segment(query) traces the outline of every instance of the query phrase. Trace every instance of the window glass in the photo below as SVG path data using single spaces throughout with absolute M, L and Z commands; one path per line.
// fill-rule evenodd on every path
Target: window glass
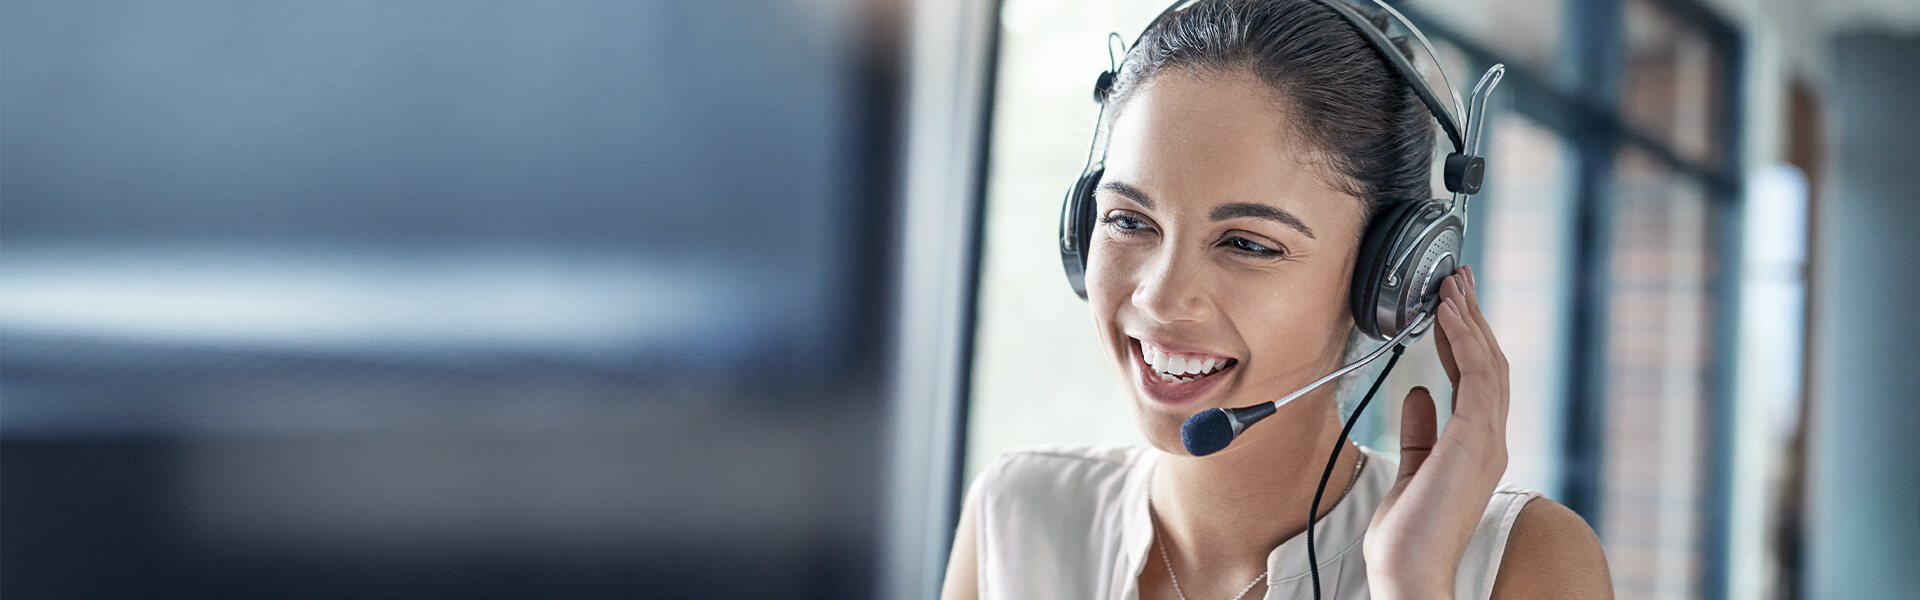
M 1721 159 L 1717 150 L 1720 97 L 1719 75 L 1724 68 L 1704 33 L 1647 0 L 1631 0 L 1625 4 L 1627 64 L 1622 88 L 1621 109 L 1628 124 L 1637 131 L 1669 146 L 1684 158 L 1712 165 Z
M 1557 0 L 1429 0 L 1422 2 L 1409 3 L 1404 7 L 1429 16 L 1498 53 L 1516 66 L 1542 73 L 1551 73 L 1561 51 L 1564 2 Z M 1361 5 L 1370 4 L 1369 0 L 1361 0 Z M 1470 82 L 1458 85 L 1471 86 Z
M 1699 184 L 1677 176 L 1642 153 L 1629 151 L 1618 158 L 1610 239 L 1611 273 L 1607 303 L 1606 425 L 1601 525 L 1619 598 L 1683 598 L 1697 596 L 1702 466 L 1705 462 L 1706 383 L 1711 365 L 1713 246 L 1711 240 L 1712 210 Z

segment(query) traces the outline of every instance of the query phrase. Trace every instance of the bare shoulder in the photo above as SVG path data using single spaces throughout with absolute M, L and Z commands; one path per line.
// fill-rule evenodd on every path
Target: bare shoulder
M 1537 498 L 1525 504 L 1513 525 L 1492 592 L 1494 599 L 1527 598 L 1613 598 L 1612 583 L 1603 549 L 1591 527 L 1576 513 L 1559 503 L 1545 498 Z

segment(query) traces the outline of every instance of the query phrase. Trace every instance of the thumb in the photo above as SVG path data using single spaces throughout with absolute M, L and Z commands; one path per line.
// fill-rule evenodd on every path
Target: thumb
M 1397 485 L 1403 485 L 1411 479 L 1431 453 L 1437 439 L 1437 417 L 1435 401 L 1426 387 L 1416 386 L 1408 394 L 1403 402 L 1401 421 L 1401 450 Z

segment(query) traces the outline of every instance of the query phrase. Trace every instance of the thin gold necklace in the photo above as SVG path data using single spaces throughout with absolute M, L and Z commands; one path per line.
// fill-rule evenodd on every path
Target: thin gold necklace
M 1160 554 L 1177 597 L 1181 600 L 1187 600 L 1182 590 L 1162 541 L 1156 512 L 1152 503 L 1152 487 L 1150 483 L 1148 490 L 1148 506 L 1150 521 L 1154 531 L 1154 543 Z M 1367 460 L 1367 456 L 1363 451 L 1359 456 L 1354 470 L 1344 490 L 1334 504 L 1336 506 L 1351 492 Z M 1270 569 L 1263 572 L 1251 581 L 1237 594 L 1229 600 L 1239 600 L 1258 584 L 1270 576 Z

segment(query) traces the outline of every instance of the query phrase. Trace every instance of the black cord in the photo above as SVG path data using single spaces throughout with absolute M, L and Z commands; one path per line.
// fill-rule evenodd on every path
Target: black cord
M 1307 549 L 1312 577 L 1314 600 L 1321 600 L 1321 587 L 1313 532 L 1322 496 L 1342 450 L 1351 431 L 1362 413 L 1383 383 L 1406 347 L 1402 344 L 1395 346 L 1385 367 L 1347 420 L 1342 430 L 1317 487 L 1312 501 L 1307 529 Z

